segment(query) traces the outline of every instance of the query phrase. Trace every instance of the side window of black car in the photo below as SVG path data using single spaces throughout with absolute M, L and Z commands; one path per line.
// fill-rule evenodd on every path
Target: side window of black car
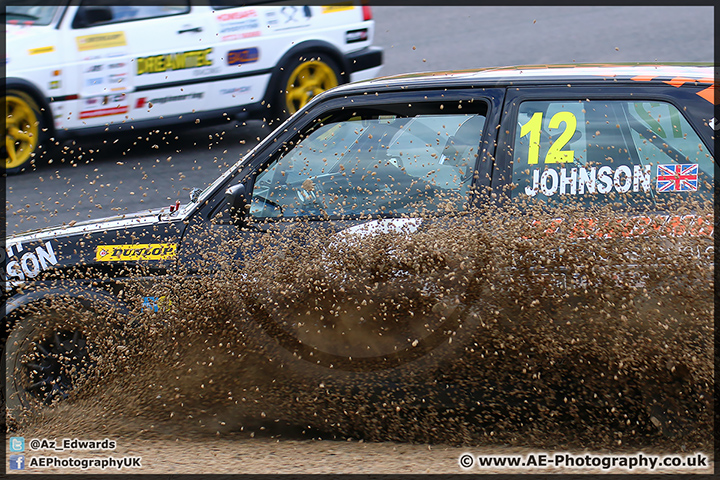
M 676 107 L 666 102 L 636 101 L 573 100 L 569 101 L 527 101 L 520 104 L 513 153 L 513 197 L 539 199 L 548 202 L 579 202 L 596 205 L 615 203 L 625 206 L 658 207 L 668 200 L 687 199 L 711 201 L 714 176 L 714 160 L 690 124 Z
M 385 215 L 392 216 L 411 215 L 417 212 L 430 213 L 463 209 L 471 185 L 485 120 L 483 113 L 444 112 L 438 108 L 435 113 L 426 113 L 422 110 L 416 115 L 394 113 L 385 108 L 382 112 L 369 110 L 355 115 L 320 120 L 277 160 L 266 167 L 255 179 L 250 214 L 256 218 L 289 217 L 342 217 L 360 215 Z

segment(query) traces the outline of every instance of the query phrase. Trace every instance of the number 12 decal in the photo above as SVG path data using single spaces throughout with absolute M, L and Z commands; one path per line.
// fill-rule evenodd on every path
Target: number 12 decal
M 556 113 L 550 120 L 547 128 L 552 129 L 559 128 L 561 123 L 565 123 L 565 129 L 556 141 L 550 145 L 544 160 L 545 163 L 572 163 L 574 158 L 574 150 L 562 150 L 567 144 L 576 132 L 577 124 L 577 118 L 570 112 L 565 111 Z M 537 164 L 539 159 L 539 150 L 543 112 L 536 112 L 527 123 L 521 126 L 520 137 L 530 134 L 530 141 L 528 153 L 528 164 Z

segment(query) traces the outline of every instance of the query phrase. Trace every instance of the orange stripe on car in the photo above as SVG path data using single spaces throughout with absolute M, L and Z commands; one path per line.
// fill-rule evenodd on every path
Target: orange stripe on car
M 704 99 L 715 105 L 717 104 L 715 98 L 715 85 L 711 85 L 711 86 L 698 92 L 697 95 L 698 95 Z
M 685 77 L 676 77 L 672 79 L 668 81 L 664 81 L 663 83 L 665 83 L 675 87 L 679 87 L 688 82 L 694 83 L 698 80 Z

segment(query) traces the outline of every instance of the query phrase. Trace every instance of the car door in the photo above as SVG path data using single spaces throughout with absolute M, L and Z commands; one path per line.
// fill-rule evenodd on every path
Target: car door
M 203 85 L 189 86 L 185 92 L 181 87 L 167 88 L 178 82 L 195 83 L 198 71 L 210 67 L 214 62 L 208 25 L 206 16 L 194 11 L 188 1 L 155 4 L 151 6 L 131 5 L 119 5 L 102 0 L 82 0 L 72 16 L 66 19 L 68 39 L 67 44 L 77 53 L 74 65 L 76 83 L 80 98 L 78 110 L 73 113 L 70 128 L 134 121 L 191 111 L 200 104 L 204 91 Z
M 301 280 L 304 271 L 330 275 L 337 280 L 346 275 L 329 273 L 333 268 L 348 268 L 343 252 L 351 256 L 368 248 L 365 239 L 381 238 L 386 234 L 400 242 L 434 222 L 460 215 L 467 209 L 478 186 L 490 179 L 483 172 L 492 151 L 496 123 L 503 91 L 490 89 L 480 93 L 470 91 L 446 92 L 428 91 L 400 94 L 359 95 L 329 100 L 299 116 L 274 138 L 268 138 L 251 154 L 245 167 L 219 187 L 191 221 L 183 243 L 185 261 L 204 268 L 215 268 L 224 263 L 223 271 L 248 285 L 247 292 L 260 287 L 264 292 L 256 305 L 264 311 L 256 318 L 264 318 L 263 330 L 276 337 L 289 352 L 299 347 L 338 366 L 346 358 L 390 358 L 415 347 L 398 337 L 408 324 L 398 307 L 376 307 L 396 298 L 428 303 L 418 297 L 423 289 L 398 280 L 392 275 L 377 284 L 378 291 L 359 293 L 360 283 L 352 283 L 336 298 L 327 295 L 330 290 L 311 291 L 305 288 L 314 283 Z M 240 226 L 232 222 L 232 207 L 222 197 L 225 186 L 243 195 Z M 341 319 L 326 321 L 308 312 L 308 303 L 323 311 L 344 312 Z M 419 323 L 422 329 L 448 320 L 438 312 L 423 312 L 433 319 Z M 391 260 L 398 251 L 390 244 L 387 251 L 375 252 Z M 356 344 L 348 340 L 350 329 L 365 339 Z M 437 342 L 439 337 L 425 332 L 420 338 Z M 383 331 L 382 338 L 372 334 L 378 328 Z M 209 252 L 202 244 L 214 245 Z M 291 302 L 285 295 L 297 296 Z M 360 309 L 349 308 L 357 302 Z
M 370 99 L 366 96 L 328 101 L 303 115 L 273 138 L 266 139 L 251 154 L 244 168 L 223 184 L 228 187 L 242 182 L 248 202 L 242 235 L 253 235 L 257 232 L 282 231 L 289 225 L 305 222 L 316 228 L 330 228 L 336 231 L 362 223 L 418 216 L 422 210 L 427 217 L 443 215 L 445 211 L 461 211 L 474 201 L 476 192 L 490 185 L 490 174 L 495 142 L 495 129 L 486 130 L 486 123 L 497 124 L 503 92 L 499 89 L 486 89 L 480 94 L 470 92 L 442 93 L 431 91 L 406 95 L 382 94 Z M 214 229 L 236 230 L 229 216 L 223 190 L 219 189 L 190 224 L 212 224 Z M 348 112 L 348 104 L 355 106 Z

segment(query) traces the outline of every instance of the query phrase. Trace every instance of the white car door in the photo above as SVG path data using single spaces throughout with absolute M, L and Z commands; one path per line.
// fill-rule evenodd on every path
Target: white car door
M 68 21 L 66 31 L 70 38 L 66 44 L 75 49 L 74 82 L 78 87 L 79 103 L 76 111 L 68 113 L 68 129 L 155 118 L 175 113 L 189 112 L 195 109 L 204 94 L 204 86 L 201 82 L 185 90 L 180 84 L 198 78 L 198 72 L 207 71 L 215 61 L 210 41 L 211 34 L 206 24 L 207 16 L 202 14 L 208 7 L 194 7 L 201 12 L 194 11 L 188 0 L 173 2 L 167 5 L 140 6 L 136 5 L 110 5 L 114 2 L 99 0 L 83 0 Z

